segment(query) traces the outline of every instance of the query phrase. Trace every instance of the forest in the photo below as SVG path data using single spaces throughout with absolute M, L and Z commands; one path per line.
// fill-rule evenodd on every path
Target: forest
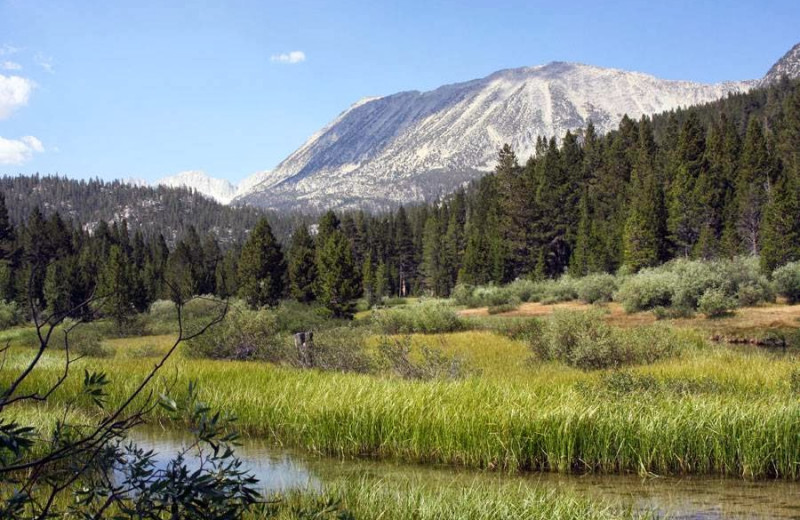
M 509 146 L 500 149 L 495 172 L 439 201 L 380 214 L 329 211 L 316 221 L 299 215 L 276 217 L 245 208 L 224 208 L 188 191 L 110 186 L 98 181 L 77 184 L 55 178 L 41 179 L 51 195 L 64 192 L 60 200 L 73 200 L 76 208 L 98 208 L 89 200 L 100 197 L 107 204 L 132 205 L 131 196 L 157 193 L 165 208 L 160 213 L 192 217 L 160 218 L 130 226 L 126 218 L 91 220 L 102 210 L 58 212 L 42 202 L 22 216 L 21 192 L 34 189 L 40 179 L 5 179 L 6 199 L 0 208 L 0 248 L 3 253 L 0 287 L 2 297 L 26 314 L 29 300 L 56 313 L 73 308 L 96 291 L 115 294 L 114 313 L 121 325 L 127 315 L 146 310 L 152 301 L 196 294 L 243 297 L 253 308 L 291 297 L 301 302 L 321 301 L 336 316 L 352 315 L 354 300 L 363 296 L 371 304 L 386 296 L 449 296 L 457 285 L 505 284 L 517 279 L 546 280 L 568 274 L 576 278 L 593 273 L 634 273 L 678 258 L 715 260 L 746 255 L 758 257 L 764 274 L 800 257 L 800 83 L 788 81 L 705 105 L 640 119 L 623 118 L 618 130 L 602 137 L 591 127 L 568 133 L 559 140 L 539 138 L 536 155 L 521 163 Z M 109 193 L 126 200 L 108 201 Z

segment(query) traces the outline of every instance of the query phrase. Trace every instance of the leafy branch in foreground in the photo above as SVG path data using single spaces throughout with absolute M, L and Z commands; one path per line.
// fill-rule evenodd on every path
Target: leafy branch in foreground
M 104 372 L 84 370 L 81 390 L 69 399 L 50 432 L 46 433 L 20 419 L 17 411 L 43 404 L 68 380 L 74 364 L 81 358 L 70 354 L 70 333 L 83 322 L 65 324 L 64 319 L 77 309 L 46 315 L 38 309 L 34 299 L 30 303 L 38 344 L 31 358 L 17 374 L 1 365 L 9 382 L 0 389 L 0 517 L 43 519 L 69 516 L 86 519 L 103 517 L 148 519 L 177 518 L 227 519 L 238 517 L 259 502 L 255 478 L 244 470 L 234 451 L 237 436 L 231 429 L 234 419 L 220 414 L 198 400 L 196 384 L 190 384 L 187 400 L 181 405 L 165 395 L 156 398 L 150 384 L 181 343 L 201 335 L 224 319 L 228 309 L 227 301 L 218 301 L 218 312 L 205 323 L 189 332 L 184 327 L 182 310 L 187 300 L 177 286 L 173 291 L 177 314 L 178 334 L 173 344 L 118 406 L 108 410 L 108 386 L 113 383 Z M 174 417 L 189 425 L 193 440 L 171 460 L 161 466 L 153 451 L 141 449 L 127 439 L 130 430 L 143 423 L 146 417 L 157 406 L 163 406 Z M 42 369 L 46 352 L 53 349 L 53 338 L 57 328 L 63 331 L 63 367 L 56 381 L 39 388 L 33 374 Z M 99 412 L 99 419 L 80 422 L 70 419 L 70 412 L 86 400 Z M 109 295 L 93 296 L 79 306 L 94 309 Z M 10 346 L 6 345 L 0 352 L 6 359 Z

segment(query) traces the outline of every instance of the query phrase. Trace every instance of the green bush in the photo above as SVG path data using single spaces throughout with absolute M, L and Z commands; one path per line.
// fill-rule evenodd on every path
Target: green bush
M 182 308 L 181 314 L 184 330 L 190 333 L 197 330 L 212 321 L 220 312 L 224 303 L 212 296 L 204 296 L 188 300 Z M 144 316 L 146 328 L 153 334 L 173 334 L 178 332 L 178 316 L 175 304 L 169 300 L 157 300 L 151 305 L 148 313 Z
M 317 305 L 310 305 L 301 303 L 294 301 L 283 301 L 280 305 L 273 310 L 277 321 L 278 331 L 283 332 L 293 333 L 305 331 L 319 331 L 332 328 L 345 326 L 351 320 L 337 319 L 333 317 L 331 312 L 327 308 Z
M 615 296 L 615 300 L 621 303 L 626 312 L 636 312 L 650 309 L 661 306 L 666 307 L 671 305 L 672 301 L 674 288 L 677 284 L 677 276 L 673 273 L 646 269 L 634 276 L 627 278 L 621 285 Z
M 17 325 L 24 323 L 25 319 L 24 313 L 19 308 L 16 302 L 7 302 L 0 299 L 0 330 L 4 330 Z
M 800 302 L 800 262 L 792 262 L 776 269 L 773 273 L 773 279 L 775 284 L 775 288 L 778 294 L 786 298 L 790 304 L 794 304 Z
M 517 298 L 521 302 L 529 302 L 533 300 L 537 292 L 541 290 L 539 284 L 527 279 L 517 279 L 508 286 L 508 289 L 513 296 Z
M 232 305 L 222 322 L 211 327 L 203 334 L 187 342 L 182 349 L 185 356 L 192 358 L 198 358 L 240 360 L 258 359 L 270 361 L 280 361 L 286 358 L 285 345 L 278 336 L 279 329 L 276 314 L 268 309 L 254 311 L 249 309 L 241 302 L 237 302 Z
M 412 356 L 412 346 L 410 337 L 396 338 L 390 338 L 384 337 L 379 345 L 378 350 L 385 368 L 403 379 L 422 380 L 428 381 L 438 379 L 460 379 L 469 374 L 465 364 L 460 358 L 448 355 L 440 350 L 421 345 L 419 350 L 420 354 L 416 359 Z
M 725 316 L 730 314 L 736 306 L 736 301 L 725 293 L 722 289 L 710 288 L 705 291 L 698 301 L 698 310 L 709 318 Z
M 479 306 L 476 303 L 473 297 L 474 287 L 470 285 L 462 284 L 457 284 L 454 288 L 451 294 L 451 299 L 456 305 L 471 308 Z
M 550 304 L 576 300 L 578 297 L 578 279 L 566 275 L 556 280 L 548 280 L 540 283 L 540 292 L 541 296 L 540 301 L 544 304 Z
M 501 287 L 490 285 L 475 288 L 473 292 L 473 304 L 479 307 L 488 306 L 486 307 L 505 305 L 511 303 L 516 300 L 519 301 L 508 287 Z
M 735 298 L 740 306 L 751 306 L 759 303 L 775 301 L 775 292 L 773 286 L 762 272 L 757 257 L 747 256 L 749 257 L 738 257 L 731 260 L 722 260 L 715 263 L 722 272 L 722 277 L 725 281 L 722 287 L 728 295 Z
M 346 326 L 336 328 L 331 328 L 314 334 L 314 338 L 311 359 L 311 367 L 323 370 L 345 372 L 368 373 L 375 369 L 375 363 L 367 353 L 366 340 L 370 332 L 362 328 Z M 300 360 L 299 354 L 295 349 L 293 336 L 288 336 L 286 349 L 287 361 L 297 366 L 303 366 Z
M 601 303 L 610 302 L 613 298 L 613 296 L 617 289 L 617 280 L 613 275 L 602 273 L 604 274 L 595 274 L 586 276 L 576 281 L 578 299 L 586 303 Z
M 113 356 L 113 351 L 103 346 L 102 341 L 103 336 L 99 330 L 91 324 L 76 324 L 67 318 L 53 333 L 52 338 L 52 345 L 58 348 L 64 349 L 68 344 L 71 356 L 80 356 L 100 358 L 105 358 Z M 64 335 L 67 330 L 68 334 Z
M 457 331 L 465 329 L 465 323 L 452 308 L 442 302 L 430 301 L 414 305 L 382 310 L 373 311 L 372 320 L 384 334 L 436 333 L 441 333 Z
M 664 265 L 661 269 L 667 270 L 675 275 L 672 300 L 673 306 L 696 309 L 702 296 L 710 289 L 722 289 L 727 281 L 722 270 L 717 262 L 697 261 L 678 259 Z
M 649 363 L 675 354 L 679 350 L 680 342 L 676 335 L 663 327 L 643 327 L 623 330 L 614 328 L 605 323 L 602 312 L 593 310 L 585 312 L 564 311 L 554 313 L 550 320 L 545 322 L 540 335 L 531 337 L 531 346 L 535 354 L 542 359 L 556 360 L 583 370 L 600 369 L 635 364 Z

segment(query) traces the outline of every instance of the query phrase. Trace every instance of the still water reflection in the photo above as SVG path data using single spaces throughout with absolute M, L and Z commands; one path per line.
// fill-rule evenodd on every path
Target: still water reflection
M 635 476 L 622 476 L 531 474 L 520 476 L 510 476 L 443 467 L 424 467 L 372 461 L 343 461 L 312 456 L 279 448 L 257 439 L 245 439 L 237 452 L 249 470 L 255 474 L 265 492 L 279 492 L 295 489 L 321 489 L 327 480 L 402 474 L 432 484 L 497 485 L 512 483 L 538 488 L 565 490 L 592 499 L 604 501 L 621 507 L 655 512 L 659 516 L 685 520 L 740 519 L 800 519 L 800 484 L 780 481 L 751 481 L 702 477 L 641 479 Z M 184 439 L 169 431 L 149 429 L 137 432 L 134 439 L 140 446 L 154 449 L 164 461 L 184 446 Z

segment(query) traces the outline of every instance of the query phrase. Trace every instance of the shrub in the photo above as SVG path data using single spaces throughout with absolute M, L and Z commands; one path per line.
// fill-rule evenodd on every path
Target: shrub
M 4 330 L 13 326 L 21 324 L 25 321 L 24 313 L 21 312 L 16 302 L 7 302 L 0 299 L 0 330 Z
M 557 312 L 544 324 L 541 335 L 531 337 L 531 346 L 535 354 L 542 359 L 553 359 L 584 370 L 599 369 L 634 364 L 649 363 L 676 353 L 680 344 L 679 340 L 675 334 L 661 327 L 647 327 L 623 330 L 614 328 L 605 323 L 600 312 L 594 310 L 586 312 Z
M 67 344 L 65 340 L 68 339 L 69 348 L 71 356 L 84 356 L 89 357 L 104 358 L 113 356 L 113 351 L 107 348 L 102 345 L 102 336 L 98 329 L 90 324 L 79 324 L 76 326 L 72 320 L 66 319 L 54 332 L 52 338 L 52 345 L 59 348 L 65 348 Z M 65 339 L 64 331 L 69 330 L 68 334 Z
M 679 259 L 665 265 L 661 268 L 674 274 L 674 291 L 671 301 L 674 306 L 696 309 L 700 299 L 707 290 L 714 288 L 722 289 L 727 282 L 717 262 L 697 261 Z
M 577 295 L 580 300 L 586 303 L 602 303 L 611 301 L 617 288 L 617 282 L 615 276 L 608 274 L 593 274 L 577 280 Z
M 465 329 L 465 323 L 452 308 L 440 302 L 432 301 L 409 306 L 383 310 L 372 312 L 373 322 L 386 334 L 435 333 L 451 332 Z
M 776 269 L 773 273 L 773 278 L 777 293 L 786 298 L 790 304 L 794 304 L 800 302 L 800 262 L 792 262 Z
M 747 257 L 738 257 L 731 260 L 718 261 L 717 265 L 720 270 L 725 281 L 723 288 L 728 295 L 734 297 L 740 306 L 754 305 L 763 302 L 770 302 L 775 300 L 774 288 L 767 278 L 761 271 L 758 258 L 749 256 Z
M 705 291 L 698 301 L 698 310 L 709 318 L 718 317 L 729 315 L 736 306 L 736 302 L 721 289 L 711 288 Z
M 304 331 L 319 331 L 332 328 L 345 326 L 351 320 L 338 319 L 334 318 L 332 312 L 325 307 L 305 304 L 294 301 L 283 301 L 278 307 L 273 310 L 276 318 L 278 331 L 283 332 L 294 333 Z
M 510 312 L 519 308 L 520 302 L 515 299 L 508 303 L 493 306 L 489 306 L 487 310 L 489 315 L 500 314 Z
M 549 304 L 576 300 L 578 297 L 578 280 L 568 275 L 566 275 L 556 280 L 549 280 L 541 283 L 541 288 L 542 296 L 540 300 L 543 304 Z
M 221 310 L 222 302 L 212 296 L 204 296 L 189 300 L 184 305 L 181 312 L 184 329 L 190 333 L 205 325 L 215 318 Z M 145 316 L 146 326 L 152 334 L 171 334 L 177 332 L 177 312 L 175 304 L 169 300 L 158 300 L 152 303 L 149 311 Z
M 626 312 L 636 312 L 650 309 L 660 306 L 671 306 L 674 288 L 677 284 L 677 278 L 675 274 L 670 272 L 661 272 L 651 269 L 647 269 L 634 276 L 626 279 L 621 285 L 614 298 L 621 303 Z
M 346 327 L 331 328 L 315 334 L 314 339 L 311 359 L 313 368 L 331 371 L 366 373 L 372 372 L 375 368 L 373 361 L 367 353 L 365 346 L 368 332 L 362 328 Z M 293 337 L 289 336 L 290 343 L 287 347 L 287 360 L 296 366 L 303 366 L 300 361 L 299 354 L 295 349 Z
M 457 306 L 475 307 L 479 305 L 474 305 L 473 293 L 474 287 L 470 285 L 461 284 L 457 284 L 454 288 L 451 294 L 451 299 Z
M 384 337 L 379 346 L 379 352 L 387 368 L 396 375 L 404 379 L 424 380 L 445 379 L 459 379 L 464 377 L 469 373 L 464 363 L 460 358 L 447 355 L 440 350 L 424 346 L 420 347 L 418 359 L 413 359 L 411 339 L 407 337 L 401 338 L 390 338 Z
M 532 281 L 527 279 L 517 279 L 508 286 L 508 290 L 521 302 L 531 302 L 540 289 L 539 285 Z
M 223 321 L 210 328 L 203 334 L 187 342 L 182 349 L 185 356 L 193 358 L 226 359 L 236 359 L 240 360 L 255 359 L 274 361 L 285 359 L 284 344 L 278 336 L 278 325 L 275 313 L 267 309 L 254 311 L 249 309 L 240 301 L 232 305 Z

